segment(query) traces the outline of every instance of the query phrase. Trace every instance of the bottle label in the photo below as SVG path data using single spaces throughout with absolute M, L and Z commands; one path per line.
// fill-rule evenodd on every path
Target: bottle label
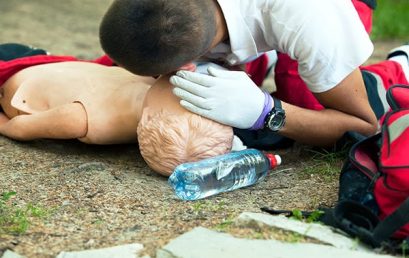
M 225 177 L 230 174 L 233 169 L 235 166 L 235 164 L 234 163 L 224 162 L 219 161 L 218 163 L 217 161 L 216 176 L 217 180 L 219 180 Z

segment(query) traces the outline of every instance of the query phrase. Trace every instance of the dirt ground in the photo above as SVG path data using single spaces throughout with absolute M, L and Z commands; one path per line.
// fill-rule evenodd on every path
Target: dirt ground
M 61 251 L 79 250 L 139 242 L 145 245 L 147 253 L 154 257 L 154 250 L 173 238 L 197 226 L 213 227 L 234 217 L 244 211 L 259 211 L 260 207 L 267 206 L 274 208 L 311 210 L 321 205 L 332 205 L 337 198 L 337 175 L 341 164 L 336 164 L 329 177 L 305 168 L 314 168 L 312 157 L 303 146 L 281 151 L 284 164 L 264 181 L 253 187 L 224 194 L 197 202 L 182 202 L 174 196 L 165 178 L 155 174 L 148 168 L 139 154 L 137 145 L 105 146 L 92 146 L 73 141 L 53 141 L 45 140 L 23 143 L 0 137 L 0 192 L 16 191 L 17 195 L 15 199 L 16 204 L 22 206 L 31 203 L 44 207 L 51 212 L 46 219 L 33 221 L 27 232 L 21 236 L 0 235 L 0 254 L 8 248 L 28 257 L 53 257 Z M 72 55 L 86 59 L 95 58 L 102 54 L 98 41 L 98 23 L 111 0 L 70 0 L 60 1 L 38 0 L 10 0 L 0 2 L 0 43 L 17 42 L 31 45 L 48 50 L 51 54 Z M 377 42 L 373 61 L 383 59 L 386 52 L 401 42 Z

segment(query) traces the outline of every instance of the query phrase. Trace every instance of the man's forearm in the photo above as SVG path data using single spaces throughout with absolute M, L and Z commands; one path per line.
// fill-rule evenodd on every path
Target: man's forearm
M 326 109 L 319 111 L 305 109 L 286 103 L 282 103 L 287 115 L 285 126 L 280 130 L 280 134 L 300 142 L 316 146 L 332 146 L 337 140 L 341 138 L 344 133 L 348 131 L 355 131 L 367 135 L 375 134 L 376 128 L 373 123 L 364 120 L 354 116 L 332 109 Z
M 378 125 L 375 114 L 369 104 L 365 87 L 360 70 L 357 68 L 352 72 L 342 81 L 332 89 L 325 92 L 315 94 L 315 96 L 326 109 L 319 111 L 314 111 L 305 109 L 284 103 L 283 106 L 287 114 L 287 123 L 281 132 L 283 135 L 301 142 L 319 146 L 329 146 L 334 144 L 346 131 L 355 131 L 365 135 L 371 135 L 375 133 Z

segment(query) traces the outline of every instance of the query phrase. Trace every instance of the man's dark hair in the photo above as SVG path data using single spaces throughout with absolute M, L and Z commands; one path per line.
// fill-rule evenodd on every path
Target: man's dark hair
M 151 76 L 169 73 L 203 55 L 210 48 L 216 33 L 216 21 L 215 17 L 216 3 L 212 0 L 115 0 L 103 18 L 100 27 L 100 39 L 101 45 L 106 54 L 121 66 L 135 74 Z

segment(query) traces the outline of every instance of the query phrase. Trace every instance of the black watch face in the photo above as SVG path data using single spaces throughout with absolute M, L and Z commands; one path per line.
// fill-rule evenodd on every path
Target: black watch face
M 269 126 L 272 129 L 277 129 L 281 128 L 282 122 L 282 120 L 280 119 L 272 119 L 274 120 L 270 121 Z

